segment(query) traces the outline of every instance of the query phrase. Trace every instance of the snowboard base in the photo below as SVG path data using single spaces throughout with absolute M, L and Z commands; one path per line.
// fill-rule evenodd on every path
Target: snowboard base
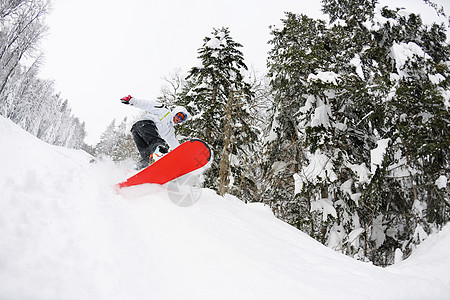
M 204 141 L 197 139 L 192 139 L 182 144 L 149 166 L 125 181 L 116 185 L 116 188 L 121 188 L 148 183 L 158 184 L 162 185 L 172 180 L 203 167 L 210 161 L 212 154 L 210 147 Z

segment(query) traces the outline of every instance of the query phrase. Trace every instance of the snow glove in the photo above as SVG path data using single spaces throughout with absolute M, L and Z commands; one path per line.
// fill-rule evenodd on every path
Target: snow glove
M 127 105 L 131 103 L 129 102 L 132 98 L 133 97 L 129 95 L 120 99 L 123 104 L 127 104 Z
M 162 145 L 161 145 L 157 147 L 154 153 L 158 155 L 159 156 L 161 156 L 168 153 L 168 148 L 166 146 Z

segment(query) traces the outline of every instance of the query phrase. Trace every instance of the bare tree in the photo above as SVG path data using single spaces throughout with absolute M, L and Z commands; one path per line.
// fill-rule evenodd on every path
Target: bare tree
M 6 84 L 11 77 L 15 69 L 19 66 L 19 62 L 27 55 L 31 55 L 36 48 L 40 40 L 47 29 L 43 22 L 44 17 L 47 15 L 50 9 L 50 2 L 47 0 L 24 0 L 20 1 L 16 0 L 2 0 L 0 3 L 0 14 L 2 17 L 0 24 L 0 105 L 4 100 L 4 92 Z
M 446 18 L 448 22 L 448 26 L 450 29 L 450 16 L 447 16 L 444 10 L 443 6 L 440 6 L 433 2 L 434 1 L 427 0 L 423 0 L 423 1 L 434 9 L 435 9 L 436 12 L 438 16 L 442 16 Z
M 158 98 L 158 100 L 165 104 L 170 105 L 176 102 L 177 98 L 185 84 L 185 80 L 184 79 L 186 76 L 181 70 L 180 68 L 176 68 L 170 73 L 166 76 L 161 77 L 165 83 L 161 88 L 161 94 Z

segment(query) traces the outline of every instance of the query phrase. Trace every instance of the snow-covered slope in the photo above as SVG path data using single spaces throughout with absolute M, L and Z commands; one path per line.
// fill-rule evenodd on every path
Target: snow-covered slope
M 147 185 L 131 188 L 119 194 L 114 193 L 113 185 L 129 175 L 121 168 L 109 162 L 88 163 L 92 158 L 83 152 L 48 145 L 31 136 L 6 119 L 0 117 L 0 188 L 0 299 L 450 299 L 450 226 L 426 240 L 409 259 L 387 269 L 383 269 L 359 262 L 330 250 L 301 232 L 275 218 L 267 208 L 257 204 L 245 204 L 233 197 L 219 197 L 213 191 L 205 189 L 194 191 L 198 201 L 192 205 L 176 205 L 179 199 L 193 192 L 188 186 L 163 186 Z

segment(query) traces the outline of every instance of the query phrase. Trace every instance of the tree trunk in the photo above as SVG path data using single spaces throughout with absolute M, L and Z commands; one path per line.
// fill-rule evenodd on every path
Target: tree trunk
M 224 142 L 222 155 L 220 160 L 219 171 L 219 194 L 223 196 L 228 190 L 229 178 L 230 155 L 232 131 L 232 115 L 233 97 L 233 92 L 230 88 L 226 109 L 226 117 L 224 125 Z

